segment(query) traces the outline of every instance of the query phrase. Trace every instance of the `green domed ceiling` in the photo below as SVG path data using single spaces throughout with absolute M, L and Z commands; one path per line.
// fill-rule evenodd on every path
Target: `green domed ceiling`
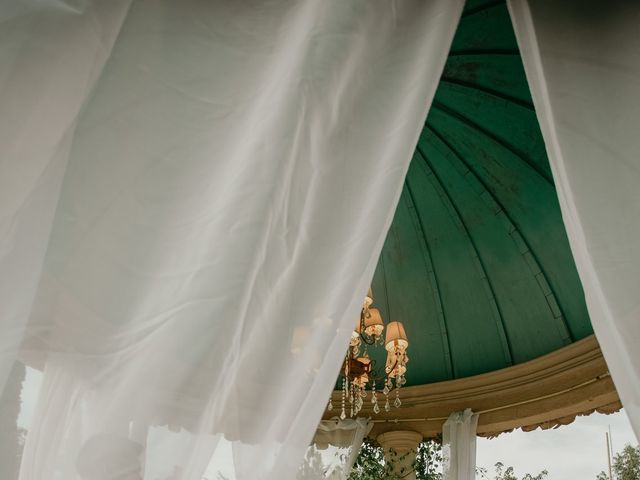
M 412 160 L 395 217 L 385 243 L 372 285 L 375 302 L 386 322 L 397 319 L 404 322 L 410 342 L 407 379 L 409 386 L 480 374 L 516 364 L 547 354 L 592 333 L 582 290 L 563 225 L 550 168 L 505 2 L 468 1 L 431 109 Z M 372 353 L 379 366 L 385 361 Z

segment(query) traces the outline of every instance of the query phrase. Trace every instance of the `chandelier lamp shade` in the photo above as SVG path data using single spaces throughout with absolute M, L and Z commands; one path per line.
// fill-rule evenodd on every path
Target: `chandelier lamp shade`
M 350 342 L 340 374 L 341 387 L 342 393 L 340 418 L 344 420 L 347 416 L 347 408 L 351 418 L 359 413 L 370 390 L 370 400 L 373 405 L 373 412 L 377 414 L 381 411 L 378 401 L 378 395 L 384 395 L 384 409 L 388 412 L 392 408 L 388 397 L 394 392 L 396 397 L 392 404 L 397 408 L 401 406 L 400 389 L 406 382 L 405 375 L 407 368 L 408 357 L 406 352 L 409 345 L 408 339 L 403 324 L 398 321 L 393 321 L 388 324 L 385 336 L 385 326 L 380 311 L 376 308 L 372 308 L 373 302 L 373 295 L 370 288 L 364 300 L 359 320 L 351 336 Z M 377 371 L 375 367 L 375 361 L 369 357 L 369 347 L 383 346 L 387 352 L 387 358 L 383 372 Z M 330 399 L 327 409 L 331 411 L 334 407 Z

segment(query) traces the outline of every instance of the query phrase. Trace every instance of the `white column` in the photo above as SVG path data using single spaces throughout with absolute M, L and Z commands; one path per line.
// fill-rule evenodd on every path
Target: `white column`
M 415 431 L 403 430 L 397 430 L 384 433 L 378 436 L 377 440 L 384 450 L 385 459 L 391 463 L 393 473 L 398 476 L 406 480 L 416 480 L 414 465 L 418 447 L 423 438 L 421 434 Z

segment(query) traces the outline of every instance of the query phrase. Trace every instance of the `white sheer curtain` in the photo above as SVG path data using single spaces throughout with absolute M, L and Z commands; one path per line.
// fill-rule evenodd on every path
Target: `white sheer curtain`
M 0 8 L 0 133 L 0 393 L 17 352 L 32 306 L 39 279 L 59 193 L 79 112 L 99 76 L 124 19 L 131 0 L 114 0 L 110 2 L 39 2 L 16 1 L 1 3 Z
M 563 215 L 573 253 L 583 285 L 592 323 L 618 391 L 637 436 L 640 432 L 640 265 L 640 90 L 640 3 L 622 0 L 605 1 L 587 0 L 510 0 L 509 6 L 547 148 Z
M 347 478 L 355 462 L 364 439 L 374 425 L 366 418 L 347 419 L 341 420 L 337 418 L 333 420 L 321 420 L 312 442 L 305 455 L 304 461 L 296 476 L 300 480 L 319 480 L 326 479 L 343 480 Z
M 235 478 L 294 478 L 325 405 L 397 202 L 405 172 L 441 72 L 463 3 L 459 0 L 353 0 L 265 1 L 137 0 L 132 1 L 26 0 L 0 6 L 0 196 L 0 385 L 15 357 L 45 371 L 39 400 L 24 451 L 20 479 L 197 479 L 231 466 Z
M 450 415 L 443 425 L 443 480 L 475 480 L 476 458 L 476 434 L 478 419 L 478 414 L 474 414 L 469 408 L 461 412 L 455 412 Z

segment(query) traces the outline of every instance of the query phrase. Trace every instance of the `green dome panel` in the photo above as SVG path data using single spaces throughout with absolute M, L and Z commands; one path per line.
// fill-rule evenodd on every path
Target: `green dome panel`
M 534 359 L 592 334 L 583 292 L 568 243 L 545 149 L 505 1 L 469 1 L 465 9 L 431 109 L 412 160 L 396 213 L 386 240 L 372 285 L 376 305 L 387 321 L 402 320 L 410 339 L 407 385 L 425 384 L 484 373 Z M 384 364 L 383 355 L 377 356 L 374 348 L 371 353 L 379 366 Z

